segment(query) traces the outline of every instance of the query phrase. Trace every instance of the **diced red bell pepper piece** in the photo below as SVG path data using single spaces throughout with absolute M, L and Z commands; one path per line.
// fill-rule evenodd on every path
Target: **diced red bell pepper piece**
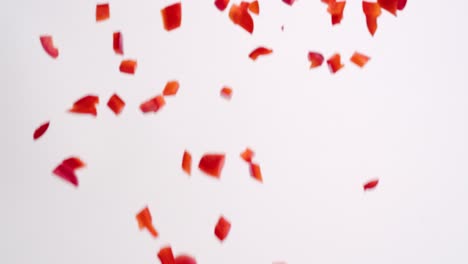
M 378 179 L 375 179 L 371 180 L 364 184 L 363 187 L 364 191 L 370 190 L 375 188 L 378 185 L 379 181 Z
M 230 100 L 232 96 L 232 88 L 226 86 L 222 88 L 220 92 L 220 95 L 225 98 L 225 99 Z
M 231 20 L 234 24 L 238 25 L 244 29 L 248 32 L 252 34 L 254 29 L 254 22 L 251 16 L 248 11 L 248 4 L 246 8 L 245 8 L 241 5 L 239 5 L 233 4 L 230 9 L 229 12 L 229 16 Z
M 145 207 L 144 209 L 139 212 L 136 216 L 136 220 L 137 220 L 140 231 L 141 230 L 146 228 L 155 239 L 158 235 L 158 233 L 157 231 L 154 227 L 152 221 L 152 217 L 148 207 Z
M 215 5 L 220 11 L 224 11 L 227 7 L 230 1 L 228 0 L 215 0 L 214 5 L 215 3 Z
M 120 72 L 128 74 L 135 74 L 136 69 L 137 65 L 137 61 L 135 60 L 123 60 L 120 65 L 119 68 Z
M 263 181 L 261 170 L 259 165 L 254 163 L 250 163 L 250 173 L 253 178 L 260 182 L 264 182 Z
M 240 155 L 241 158 L 245 161 L 250 163 L 251 161 L 252 163 L 252 160 L 255 154 L 254 151 L 249 148 L 246 148 Z
M 334 74 L 344 67 L 344 66 L 341 62 L 341 57 L 339 53 L 335 54 L 327 60 L 327 63 L 329 67 L 330 72 Z
M 324 58 L 322 54 L 317 52 L 309 52 L 308 55 L 308 59 L 310 62 L 310 69 L 318 67 L 322 65 L 324 60 Z
M 62 161 L 62 164 L 67 167 L 73 170 L 75 170 L 80 169 L 85 167 L 86 165 L 80 158 L 76 157 L 71 157 Z
M 85 166 L 84 162 L 80 159 L 76 157 L 71 157 L 67 159 L 66 159 L 53 170 L 53 174 L 57 176 L 70 183 L 76 187 L 78 187 L 79 184 L 78 179 L 75 173 L 75 170 L 81 168 Z
M 187 151 L 184 151 L 182 162 L 182 167 L 183 171 L 187 173 L 189 175 L 191 175 L 191 170 L 192 158 L 191 154 Z
M 40 138 L 47 130 L 49 127 L 50 122 L 49 121 L 41 125 L 34 131 L 33 135 L 33 139 L 36 140 Z
M 121 32 L 114 32 L 113 35 L 113 49 L 116 54 L 122 55 L 124 54 L 123 49 L 123 38 Z
M 175 264 L 175 261 L 171 246 L 164 246 L 166 247 L 161 248 L 158 253 L 157 255 L 161 262 L 161 264 Z
M 291 6 L 294 4 L 295 0 L 282 0 L 283 2 Z
M 177 94 L 179 87 L 179 82 L 177 81 L 171 81 L 167 82 L 163 91 L 163 95 L 166 96 L 172 96 Z
M 253 60 L 255 61 L 259 56 L 262 56 L 270 54 L 274 51 L 273 50 L 265 47 L 258 47 L 249 54 L 249 57 Z
M 110 15 L 110 10 L 108 2 L 103 4 L 97 4 L 96 7 L 96 21 L 98 22 L 103 21 L 109 19 Z
M 401 11 L 402 10 L 405 8 L 407 1 L 408 0 L 399 0 L 398 2 L 397 9 Z
M 95 116 L 97 116 L 97 111 L 96 106 L 99 102 L 99 97 L 94 95 L 86 95 L 74 103 L 72 108 L 68 112 L 74 113 L 85 114 L 89 114 Z
M 53 37 L 49 35 L 42 35 L 44 36 L 40 36 L 40 41 L 43 48 L 47 54 L 51 57 L 55 59 L 56 58 L 59 56 L 59 50 L 54 46 L 53 41 Z
M 157 95 L 157 96 L 150 99 L 144 102 L 140 105 L 140 108 L 143 113 L 153 112 L 155 113 L 161 109 L 165 104 L 165 100 L 163 96 L 161 95 Z
M 187 255 L 180 255 L 175 258 L 175 264 L 197 264 L 197 263 L 194 257 Z
M 387 11 L 395 16 L 397 15 L 398 4 L 399 0 L 379 0 L 377 1 L 381 8 L 385 9 Z
M 225 158 L 225 154 L 205 154 L 200 160 L 198 166 L 201 171 L 208 175 L 216 178 L 220 178 L 222 170 L 224 166 Z
M 249 11 L 257 15 L 259 15 L 260 10 L 259 6 L 259 2 L 256 0 L 252 2 L 250 2 L 248 7 Z
M 345 1 L 338 2 L 335 0 L 329 0 L 328 3 L 328 7 L 327 11 L 330 13 L 332 20 L 332 25 L 335 25 L 340 23 L 343 17 L 343 14 L 346 3 Z
M 181 2 L 177 2 L 166 7 L 161 10 L 161 14 L 163 22 L 164 29 L 167 31 L 170 31 L 180 27 L 181 26 L 182 14 L 182 7 Z
M 366 63 L 370 60 L 370 57 L 361 53 L 357 52 L 354 52 L 354 53 L 350 59 L 353 63 L 362 68 L 363 67 L 364 67 Z
M 117 115 L 119 115 L 122 111 L 125 106 L 125 102 L 116 94 L 113 94 L 110 98 L 107 103 L 107 106 Z
M 223 216 L 221 216 L 216 224 L 214 232 L 216 236 L 220 241 L 224 241 L 228 235 L 230 231 L 231 227 L 231 223 Z
M 378 28 L 377 19 L 381 14 L 381 8 L 379 4 L 374 2 L 369 2 L 363 1 L 362 4 L 363 11 L 366 17 L 366 21 L 367 27 L 371 35 L 373 36 Z

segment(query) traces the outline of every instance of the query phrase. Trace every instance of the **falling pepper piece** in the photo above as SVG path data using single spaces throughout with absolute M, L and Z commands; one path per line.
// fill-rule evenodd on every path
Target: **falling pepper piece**
M 215 235 L 221 242 L 225 240 L 229 233 L 231 228 L 231 224 L 229 220 L 227 220 L 224 216 L 220 216 L 214 230 Z
M 224 166 L 225 158 L 225 154 L 205 154 L 200 160 L 198 166 L 200 170 L 209 176 L 220 179 L 219 178 L 221 177 L 221 173 Z
M 179 28 L 181 24 L 182 16 L 182 7 L 181 2 L 176 2 L 178 3 L 175 3 L 165 7 L 165 8 L 161 9 L 161 14 L 163 22 L 164 30 L 169 31 Z
M 158 95 L 144 102 L 140 105 L 140 110 L 144 113 L 152 112 L 156 113 L 158 111 L 165 105 L 165 100 L 163 96 L 162 95 Z
M 43 48 L 46 53 L 51 57 L 55 59 L 59 56 L 59 50 L 54 46 L 53 41 L 53 37 L 49 35 L 43 35 L 41 36 L 40 37 L 40 41 Z
M 48 129 L 50 124 L 50 121 L 46 121 L 48 122 L 44 123 L 37 128 L 34 132 L 33 135 L 33 139 L 36 140 L 40 138 Z
M 365 66 L 365 65 L 370 59 L 370 57 L 361 53 L 360 53 L 356 51 L 349 60 L 358 66 L 361 67 L 361 68 Z
M 232 92 L 233 94 L 232 88 L 226 86 L 222 88 L 220 92 L 220 96 L 228 100 L 230 100 L 232 97 Z
M 102 4 L 97 4 L 96 7 L 96 21 L 98 22 L 103 21 L 109 19 L 110 15 L 110 10 L 109 5 L 108 3 L 104 3 Z
M 123 49 L 123 38 L 121 32 L 114 32 L 113 35 L 113 49 L 116 54 L 122 55 L 124 54 Z
M 248 11 L 248 4 L 246 5 L 241 3 L 241 5 L 237 5 L 235 4 L 231 5 L 231 7 L 229 11 L 229 17 L 232 22 L 237 25 L 241 27 L 252 35 L 254 28 L 254 23 L 252 18 Z
M 324 58 L 322 54 L 317 52 L 309 52 L 308 55 L 308 59 L 310 62 L 310 69 L 318 67 L 322 65 L 324 60 Z
M 197 263 L 194 257 L 187 255 L 180 255 L 175 258 L 175 264 L 197 264 Z
M 346 5 L 346 3 L 345 1 L 341 1 L 339 2 L 335 0 L 328 0 L 328 6 L 327 10 L 329 14 L 330 12 L 332 23 L 332 25 L 340 24 L 343 17 L 343 15 L 344 9 Z
M 185 150 L 183 155 L 182 162 L 182 170 L 188 174 L 190 177 L 191 173 L 191 170 L 192 158 L 191 154 L 187 151 Z
M 214 5 L 215 3 L 215 5 L 220 11 L 224 11 L 227 7 L 230 1 L 228 0 L 215 0 Z
M 259 165 L 254 163 L 250 163 L 250 173 L 253 178 L 262 183 L 263 181 L 261 170 Z
M 107 106 L 117 115 L 119 115 L 122 111 L 125 106 L 125 102 L 116 94 L 113 94 L 109 99 L 107 103 Z
M 249 58 L 251 58 L 254 62 L 259 56 L 263 56 L 271 54 L 273 51 L 274 50 L 264 47 L 258 47 L 249 54 Z
M 165 246 L 160 249 L 157 255 L 161 262 L 161 264 L 175 264 L 175 261 L 171 246 Z
M 179 87 L 179 82 L 177 81 L 168 81 L 165 86 L 164 90 L 163 91 L 163 95 L 166 96 L 172 96 L 177 94 Z
M 248 7 L 249 11 L 257 15 L 259 15 L 260 10 L 259 6 L 259 2 L 256 0 L 252 2 L 250 2 Z
M 123 60 L 120 65 L 119 68 L 120 72 L 128 74 L 135 74 L 136 69 L 137 65 L 137 61 L 135 60 Z
M 379 0 L 377 1 L 380 7 L 385 10 L 392 14 L 392 15 L 397 16 L 398 4 L 399 0 Z
M 281 0 L 286 4 L 292 6 L 294 4 L 295 0 Z
M 254 151 L 247 147 L 240 155 L 241 158 L 245 161 L 250 163 L 251 161 L 252 163 L 252 160 L 255 154 Z
M 82 160 L 77 157 L 71 157 L 69 158 L 64 160 L 53 170 L 53 174 L 75 186 L 77 188 L 79 184 L 78 179 L 75 173 L 75 170 L 82 168 L 86 165 L 85 164 Z
M 405 8 L 407 1 L 408 0 L 398 0 L 398 2 L 397 9 L 401 11 L 402 10 Z
M 369 31 L 372 36 L 374 35 L 376 31 L 378 26 L 377 22 L 377 18 L 381 15 L 381 8 L 379 4 L 374 2 L 369 2 L 363 1 L 362 4 L 362 8 L 364 13 L 366 17 L 366 21 L 367 27 Z
M 363 186 L 364 191 L 370 190 L 375 188 L 375 186 L 376 188 L 379 182 L 379 179 L 374 179 L 372 180 L 371 180 L 365 183 Z
M 89 114 L 95 116 L 97 116 L 97 112 L 96 105 L 99 104 L 99 97 L 94 95 L 86 95 L 80 99 L 75 102 L 72 107 L 69 111 L 70 113 L 85 114 Z
M 146 228 L 155 239 L 158 235 L 158 233 L 157 231 L 154 227 L 152 221 L 152 217 L 148 207 L 146 207 L 140 211 L 136 216 L 136 220 L 137 220 L 140 231 L 141 230 Z
M 341 58 L 340 54 L 336 53 L 337 54 L 332 55 L 327 61 L 328 66 L 331 73 L 333 73 L 333 74 L 337 72 L 345 66 L 341 63 Z

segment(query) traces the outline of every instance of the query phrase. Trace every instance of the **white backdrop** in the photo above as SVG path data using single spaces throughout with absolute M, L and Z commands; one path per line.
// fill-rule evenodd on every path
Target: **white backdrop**
M 182 27 L 170 33 L 163 30 L 159 9 L 174 1 L 111 0 L 111 20 L 95 23 L 95 1 L 22 0 L 3 3 L 0 13 L 2 35 L 0 87 L 2 92 L 1 119 L 0 250 L 0 263 L 82 264 L 87 263 L 157 263 L 156 254 L 161 245 L 171 244 L 176 254 L 183 252 L 194 255 L 201 264 L 269 263 L 279 260 L 295 263 L 380 263 L 468 263 L 467 164 L 468 153 L 467 84 L 465 64 L 468 58 L 466 29 L 468 4 L 464 1 L 410 1 L 396 19 L 384 11 L 374 38 L 367 31 L 360 1 L 348 1 L 341 26 L 332 27 L 326 8 L 320 1 L 298 1 L 292 8 L 277 0 L 260 1 L 261 16 L 255 17 L 255 31 L 252 36 L 231 22 L 226 12 L 218 12 L 211 1 L 183 1 Z M 141 102 L 161 92 L 167 80 L 179 79 L 181 86 L 176 97 L 167 99 L 166 108 L 154 115 L 143 115 L 138 108 Z M 86 169 L 78 172 L 80 184 L 78 189 L 52 175 L 53 168 L 63 159 L 74 154 L 88 163 Z M 226 164 L 220 181 L 204 176 L 195 166 L 204 152 L 226 152 Z M 341 52 L 346 66 L 334 76 L 325 65 L 315 70 L 308 70 L 307 51 L 320 51 L 327 57 L 336 52 Z M 101 97 L 97 118 L 66 113 L 74 101 L 89 92 Z M 247 146 L 253 148 L 263 171 L 264 185 L 254 181 L 238 154 Z M 156 240 L 139 230 L 134 215 L 146 205 L 150 207 L 159 236 Z M 213 235 L 213 227 L 221 213 L 232 221 L 231 233 L 222 245 Z M 50 33 L 60 50 L 60 57 L 54 61 L 42 49 L 38 37 Z M 128 103 L 122 114 L 117 117 L 104 104 L 115 91 Z M 190 178 L 181 171 L 180 164 L 184 149 L 191 151 L 194 158 L 194 173 Z M 139 60 L 135 76 L 120 74 L 118 67 L 123 57 Z M 123 33 L 125 57 L 117 56 L 112 49 L 112 33 L 118 30 Z M 373 57 L 363 70 L 353 65 L 348 59 L 357 50 Z M 249 52 L 260 45 L 271 47 L 275 52 L 254 62 L 248 58 Z M 32 141 L 33 130 L 46 120 L 51 120 L 50 128 L 39 141 Z M 374 191 L 363 193 L 362 184 L 375 176 L 382 181 Z M 219 90 L 224 84 L 234 88 L 232 101 L 219 98 Z

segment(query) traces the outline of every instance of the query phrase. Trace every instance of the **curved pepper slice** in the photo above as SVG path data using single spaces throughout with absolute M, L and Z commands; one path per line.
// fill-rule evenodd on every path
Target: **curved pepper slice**
M 401 11 L 402 10 L 405 8 L 407 1 L 408 0 L 399 0 L 398 2 L 397 9 Z
M 324 60 L 324 58 L 322 54 L 317 52 L 309 52 L 308 55 L 308 59 L 310 62 L 310 69 L 318 67 L 322 65 Z
M 78 187 L 79 184 L 78 179 L 75 173 L 75 170 L 85 167 L 85 163 L 80 159 L 77 157 L 71 157 L 69 158 L 64 160 L 53 170 L 53 174 L 77 187 Z
M 187 151 L 184 151 L 183 157 L 182 160 L 182 170 L 188 174 L 189 175 L 191 175 L 191 170 L 192 158 L 191 154 Z
M 197 263 L 194 257 L 187 255 L 180 255 L 175 258 L 175 264 L 197 264 Z
M 364 191 L 370 190 L 375 188 L 378 185 L 379 181 L 378 179 L 375 179 L 371 180 L 364 184 L 363 187 Z
M 294 4 L 295 0 L 282 0 L 283 2 L 291 6 Z
M 379 0 L 377 1 L 380 6 L 380 7 L 384 9 L 390 13 L 395 16 L 397 15 L 398 5 L 399 4 L 399 0 Z
M 146 228 L 155 239 L 158 235 L 158 233 L 157 231 L 154 227 L 152 221 L 152 217 L 148 207 L 146 207 L 140 211 L 136 216 L 136 220 L 137 220 L 140 231 L 141 230 Z
M 274 51 L 273 50 L 265 47 L 258 47 L 249 54 L 249 57 L 253 60 L 255 61 L 259 56 L 262 56 L 270 54 Z
M 201 171 L 210 176 L 216 178 L 220 178 L 222 170 L 224 166 L 225 158 L 225 154 L 206 154 L 200 159 L 198 167 Z
M 229 12 L 229 17 L 234 24 L 238 25 L 248 32 L 252 34 L 254 29 L 254 22 L 251 16 L 248 11 L 248 2 L 247 5 L 243 4 L 239 5 L 233 4 L 230 9 Z
M 99 97 L 94 95 L 86 95 L 80 99 L 75 102 L 69 112 L 73 113 L 84 114 L 89 114 L 95 116 L 97 116 L 97 112 L 96 105 L 99 104 Z
M 344 67 L 344 66 L 341 62 L 341 58 L 340 54 L 336 53 L 327 60 L 327 62 L 330 72 L 334 74 Z
M 180 2 L 172 4 L 166 7 L 161 10 L 161 14 L 163 22 L 164 29 L 167 31 L 170 31 L 180 27 L 182 18 L 182 9 L 181 4 Z
M 40 138 L 46 132 L 49 127 L 50 122 L 49 121 L 41 125 L 34 131 L 33 135 L 33 139 L 36 140 Z
M 366 17 L 366 23 L 369 31 L 372 36 L 374 35 L 376 31 L 378 26 L 377 22 L 377 18 L 381 15 L 381 8 L 379 4 L 374 2 L 369 2 L 363 1 L 362 4 L 363 11 Z
M 53 37 L 49 35 L 42 35 L 44 36 L 40 36 L 40 41 L 43 48 L 46 53 L 50 56 L 55 59 L 56 58 L 59 56 L 59 50 L 54 46 L 53 41 Z

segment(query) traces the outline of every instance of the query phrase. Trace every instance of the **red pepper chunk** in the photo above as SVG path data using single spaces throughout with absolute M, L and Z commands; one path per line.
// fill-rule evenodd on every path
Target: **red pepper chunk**
M 398 2 L 397 9 L 401 11 L 402 10 L 405 8 L 407 1 L 408 0 L 399 0 Z
M 117 115 L 119 115 L 122 111 L 125 106 L 125 102 L 116 94 L 113 94 L 109 99 L 107 103 L 107 106 Z
M 75 170 L 82 168 L 85 166 L 84 162 L 80 159 L 76 157 L 71 157 L 67 159 L 66 159 L 53 170 L 53 174 L 75 186 L 77 188 L 79 184 L 78 179 L 75 173 Z
M 330 72 L 334 74 L 344 67 L 344 66 L 341 62 L 341 57 L 339 53 L 335 54 L 327 60 L 327 62 Z
M 366 17 L 366 23 L 369 31 L 372 36 L 374 35 L 376 31 L 378 26 L 377 22 L 377 18 L 381 15 L 381 8 L 379 4 L 374 2 L 367 2 L 363 1 L 362 4 L 363 11 Z
M 291 6 L 294 4 L 295 0 L 282 0 L 283 2 Z
M 343 17 L 343 14 L 346 3 L 345 1 L 339 2 L 338 2 L 335 0 L 329 0 L 328 3 L 328 7 L 327 11 L 330 13 L 332 20 L 332 25 L 335 25 L 340 23 Z
M 226 99 L 229 100 L 232 98 L 232 88 L 226 86 L 222 88 L 220 92 L 220 95 Z
M 158 253 L 157 255 L 161 262 L 161 264 L 175 264 L 175 261 L 171 246 L 164 246 L 166 247 L 161 248 Z
M 43 48 L 46 53 L 51 57 L 55 59 L 59 56 L 59 50 L 54 46 L 53 41 L 53 37 L 49 35 L 42 35 L 44 36 L 40 36 L 40 41 Z
M 103 4 L 97 4 L 96 7 L 96 21 L 98 22 L 103 21 L 109 19 L 110 15 L 110 11 L 108 2 Z
M 250 163 L 250 173 L 253 178 L 260 182 L 263 182 L 261 170 L 259 165 L 254 163 Z
M 375 188 L 378 185 L 379 181 L 378 179 L 375 179 L 371 180 L 364 184 L 363 187 L 364 191 L 370 190 Z
M 253 13 L 257 15 L 259 15 L 260 10 L 259 6 L 259 2 L 257 0 L 255 1 L 254 1 L 250 3 L 249 2 L 248 10 Z
M 123 49 L 123 38 L 121 32 L 114 32 L 113 35 L 113 49 L 116 54 L 122 55 L 124 54 Z
M 248 11 L 248 4 L 246 5 L 239 5 L 233 4 L 230 9 L 229 12 L 229 17 L 234 24 L 238 25 L 251 34 L 253 33 L 254 27 L 254 22 L 251 16 Z
M 379 0 L 377 1 L 381 8 L 385 9 L 387 11 L 395 16 L 397 15 L 398 4 L 399 0 Z
M 50 124 L 49 120 L 48 122 L 45 123 L 41 125 L 34 131 L 33 135 L 33 139 L 36 140 L 40 138 L 48 129 Z
M 224 241 L 228 235 L 230 231 L 231 227 L 231 223 L 223 216 L 221 216 L 216 224 L 214 232 L 216 237 L 221 241 Z
M 97 116 L 97 112 L 96 105 L 99 104 L 99 97 L 94 95 L 86 95 L 74 103 L 72 108 L 68 111 L 72 113 L 85 114 L 89 114 L 95 116 Z
M 161 10 L 161 14 L 163 22 L 164 29 L 167 31 L 170 31 L 180 27 L 182 18 L 182 6 L 180 2 L 172 4 L 166 7 Z
M 178 93 L 179 86 L 180 86 L 178 81 L 171 81 L 167 82 L 163 91 L 163 95 L 166 96 L 171 96 L 176 95 L 177 91 Z
M 265 47 L 258 47 L 249 54 L 249 57 L 253 60 L 255 61 L 259 56 L 262 56 L 270 54 L 274 51 L 273 50 Z
M 370 57 L 358 52 L 354 52 L 354 53 L 350 59 L 353 63 L 362 68 L 363 67 L 364 67 L 366 63 L 370 60 Z
M 200 159 L 198 167 L 201 171 L 210 176 L 219 179 L 221 175 L 222 170 L 224 166 L 225 158 L 225 154 L 206 154 Z
M 229 3 L 229 0 L 215 0 L 214 5 L 215 3 L 215 5 L 220 11 L 224 11 L 227 7 Z
M 136 216 L 136 220 L 137 220 L 140 231 L 141 230 L 146 228 L 155 239 L 158 235 L 158 233 L 157 231 L 154 227 L 152 221 L 152 217 L 148 207 L 145 207 L 144 209 L 139 212 Z
M 163 96 L 161 95 L 157 95 L 157 96 L 150 99 L 144 102 L 140 105 L 140 110 L 144 113 L 153 112 L 155 113 L 161 109 L 165 104 L 165 100 Z
M 197 264 L 197 263 L 194 257 L 187 255 L 180 255 L 175 258 L 175 264 Z
M 317 52 L 309 52 L 308 55 L 308 59 L 310 62 L 310 69 L 318 67 L 322 65 L 324 60 L 324 58 L 322 54 Z
M 255 154 L 254 151 L 249 148 L 246 148 L 240 155 L 241 158 L 245 161 L 250 163 L 251 161 L 252 163 L 252 160 Z
M 120 65 L 119 68 L 120 72 L 128 74 L 135 74 L 136 69 L 137 65 L 137 61 L 135 60 L 123 60 Z
M 185 172 L 190 176 L 191 174 L 191 170 L 192 158 L 191 154 L 188 151 L 184 151 L 183 157 L 182 160 L 182 170 Z
M 73 170 L 75 170 L 80 169 L 85 167 L 86 165 L 80 158 L 76 157 L 71 157 L 64 160 L 63 160 L 62 164 L 67 167 Z

